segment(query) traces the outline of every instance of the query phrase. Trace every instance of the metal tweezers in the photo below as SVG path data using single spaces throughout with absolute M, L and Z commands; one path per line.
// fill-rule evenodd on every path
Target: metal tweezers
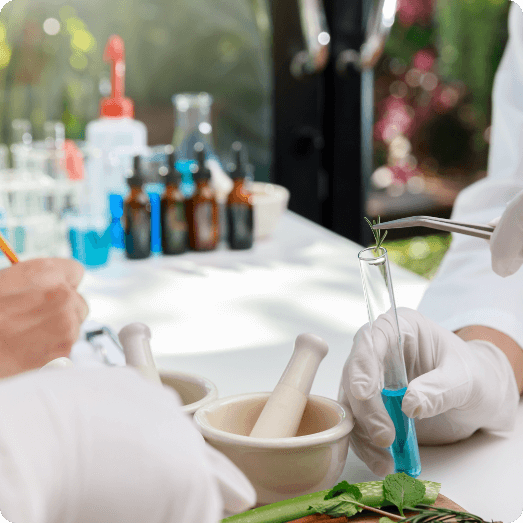
M 495 228 L 489 225 L 473 224 L 453 221 L 447 219 L 425 216 L 415 216 L 402 219 L 394 220 L 373 225 L 372 229 L 386 229 L 403 228 L 419 226 L 473 236 L 484 239 L 489 240 Z

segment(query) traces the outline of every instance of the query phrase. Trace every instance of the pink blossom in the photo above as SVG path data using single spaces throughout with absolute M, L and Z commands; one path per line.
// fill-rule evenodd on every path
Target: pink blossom
M 393 96 L 389 96 L 384 100 L 383 107 L 384 113 L 392 111 L 400 110 L 404 109 L 406 104 L 404 100 L 400 98 L 397 98 Z
M 401 165 L 388 166 L 391 171 L 392 170 L 394 183 L 404 184 L 412 177 L 418 174 L 418 171 L 407 164 Z
M 426 72 L 430 70 L 434 64 L 435 58 L 434 54 L 430 51 L 425 49 L 426 50 L 421 50 L 416 53 L 413 59 L 413 63 L 414 67 L 421 70 Z
M 417 22 L 428 23 L 432 17 L 433 7 L 433 0 L 399 0 L 398 5 L 398 16 L 402 25 L 409 27 Z
M 442 89 L 437 98 L 437 103 L 442 106 L 442 109 L 449 109 L 455 106 L 459 99 L 459 94 L 458 90 L 452 87 L 447 87 Z

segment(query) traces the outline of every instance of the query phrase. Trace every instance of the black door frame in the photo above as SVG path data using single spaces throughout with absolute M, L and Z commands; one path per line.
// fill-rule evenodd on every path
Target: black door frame
M 272 0 L 273 46 L 274 93 L 273 106 L 273 156 L 271 180 L 290 189 L 291 195 L 289 209 L 343 236 L 361 244 L 368 244 L 370 233 L 363 220 L 369 172 L 372 168 L 372 154 L 366 142 L 372 139 L 372 89 L 372 71 L 361 74 L 356 68 L 348 68 L 341 74 L 335 69 L 336 58 L 343 50 L 360 48 L 364 38 L 363 19 L 367 16 L 368 0 L 326 0 L 324 5 L 331 38 L 331 59 L 323 72 L 296 79 L 291 73 L 290 65 L 293 57 L 303 46 L 297 0 Z M 362 112 L 362 83 L 366 88 Z M 362 151 L 362 135 L 366 146 Z

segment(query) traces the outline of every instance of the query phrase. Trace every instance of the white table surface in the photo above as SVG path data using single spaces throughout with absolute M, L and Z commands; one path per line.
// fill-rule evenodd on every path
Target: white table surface
M 287 212 L 270 239 L 257 241 L 250 251 L 230 251 L 223 248 L 209 253 L 188 253 L 172 257 L 157 257 L 141 261 L 118 260 L 101 270 L 88 272 L 80 288 L 91 308 L 90 318 L 111 326 L 116 332 L 127 323 L 138 321 L 148 324 L 152 331 L 152 348 L 159 368 L 203 375 L 215 383 L 221 397 L 240 393 L 272 390 L 290 358 L 295 337 L 302 332 L 311 332 L 325 339 L 329 345 L 329 353 L 320 366 L 311 393 L 336 398 L 343 365 L 349 353 L 354 334 L 367 320 L 357 258 L 359 246 L 291 212 Z M 518 519 L 523 510 L 523 403 L 519 405 L 517 428 L 510 435 L 498 436 L 479 432 L 461 443 L 439 447 L 420 448 L 423 471 L 420 477 L 442 483 L 441 492 L 468 510 L 484 519 L 509 523 Z M 427 285 L 426 280 L 392 265 L 392 272 L 397 306 L 416 307 Z M 354 483 L 377 479 L 350 450 L 342 478 Z

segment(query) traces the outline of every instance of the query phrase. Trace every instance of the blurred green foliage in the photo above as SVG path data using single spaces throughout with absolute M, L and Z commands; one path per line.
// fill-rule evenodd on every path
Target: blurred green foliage
M 6 66 L 2 68 L 2 43 L 0 39 L 0 141 L 10 142 L 10 122 L 15 118 L 31 119 L 37 138 L 41 137 L 44 120 L 63 119 L 68 138 L 83 138 L 84 123 L 98 117 L 99 100 L 110 76 L 110 66 L 103 61 L 103 53 L 108 37 L 118 33 L 126 43 L 126 92 L 144 112 L 153 107 L 165 109 L 172 118 L 171 96 L 176 93 L 206 91 L 214 96 L 214 133 L 218 153 L 229 154 L 231 142 L 241 138 L 246 144 L 258 178 L 268 177 L 270 160 L 271 118 L 271 31 L 267 0 L 116 0 L 109 2 L 105 0 L 11 0 L 0 12 L 0 23 L 5 29 L 5 39 L 13 53 Z M 59 32 L 53 35 L 45 32 L 42 22 L 52 17 L 60 22 Z
M 157 106 L 171 112 L 171 96 L 177 92 L 208 91 L 215 99 L 215 131 L 218 153 L 228 154 L 231 142 L 239 138 L 244 140 L 251 155 L 258 179 L 267 179 L 270 160 L 272 79 L 271 74 L 271 27 L 267 0 L 59 0 L 11 0 L 0 12 L 0 141 L 10 142 L 10 121 L 16 118 L 30 118 L 38 138 L 46 119 L 63 119 L 68 137 L 81 139 L 86 122 L 97 117 L 101 85 L 109 78 L 109 67 L 102 57 L 107 38 L 112 34 L 120 34 L 126 43 L 126 93 L 140 107 Z M 472 95 L 473 115 L 478 131 L 476 142 L 478 151 L 488 146 L 481 137 L 490 120 L 490 95 L 492 80 L 506 41 L 508 0 L 400 0 L 398 17 L 386 46 L 386 59 L 396 58 L 408 66 L 419 49 L 436 48 L 439 54 L 438 73 L 441 77 L 464 82 Z M 47 18 L 55 18 L 61 24 L 57 34 L 47 34 L 41 25 Z
M 436 273 L 441 262 L 451 243 L 451 234 L 446 235 L 435 235 L 396 240 L 384 243 L 384 246 L 387 250 L 390 261 L 408 270 L 428 279 L 432 279 Z
M 466 84 L 472 94 L 472 103 L 479 113 L 480 118 L 485 118 L 490 111 L 491 90 L 495 73 L 501 59 L 508 36 L 507 17 L 511 2 L 507 0 L 438 0 L 435 5 L 435 21 L 437 25 L 437 44 L 440 57 L 439 64 L 439 74 L 449 80 L 459 80 Z
M 510 0 L 399 0 L 398 14 L 385 48 L 384 56 L 376 72 L 376 84 L 385 86 L 377 97 L 378 105 L 382 96 L 389 96 L 388 87 L 396 78 L 390 76 L 389 64 L 394 61 L 407 69 L 413 68 L 417 52 L 426 51 L 432 52 L 438 57 L 434 70 L 439 82 L 458 86 L 461 93 L 456 112 L 464 125 L 474 130 L 470 148 L 479 161 L 479 169 L 485 169 L 489 143 L 485 138 L 485 132 L 491 122 L 491 95 L 495 73 L 500 62 L 508 37 L 507 23 Z M 426 113 L 423 117 L 425 124 L 439 115 Z M 385 158 L 382 153 L 376 160 L 380 166 Z M 377 143 L 376 149 L 384 148 L 382 144 Z M 432 95 L 426 93 L 425 99 Z M 441 149 L 445 146 L 436 144 Z

